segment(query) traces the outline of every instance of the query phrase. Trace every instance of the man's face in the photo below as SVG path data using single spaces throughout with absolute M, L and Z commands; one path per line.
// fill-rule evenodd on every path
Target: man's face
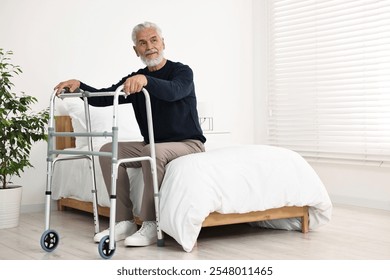
M 138 32 L 137 36 L 136 45 L 133 47 L 136 53 L 142 60 L 147 66 L 152 67 L 156 66 L 162 62 L 163 58 L 163 51 L 165 47 L 164 41 L 158 34 L 155 29 L 151 28 L 147 28 Z

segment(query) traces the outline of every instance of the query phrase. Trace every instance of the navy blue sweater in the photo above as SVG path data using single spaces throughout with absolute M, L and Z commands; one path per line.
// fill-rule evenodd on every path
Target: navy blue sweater
M 159 70 L 151 72 L 147 68 L 141 69 L 123 78 L 117 83 L 108 88 L 96 89 L 81 82 L 80 88 L 85 91 L 94 92 L 115 91 L 129 77 L 139 74 L 145 75 L 147 79 L 147 84 L 146 88 L 150 95 L 152 110 L 155 142 L 175 142 L 190 139 L 199 140 L 203 143 L 206 141 L 199 123 L 198 115 L 196 105 L 197 104 L 193 79 L 193 73 L 190 67 L 181 63 L 167 60 L 166 64 Z M 145 142 L 149 144 L 149 136 L 147 126 L 145 98 L 143 92 L 132 94 L 126 98 L 119 96 L 119 104 L 132 103 L 137 121 Z M 88 99 L 89 105 L 101 107 L 113 105 L 113 96 L 109 97 L 93 97 Z

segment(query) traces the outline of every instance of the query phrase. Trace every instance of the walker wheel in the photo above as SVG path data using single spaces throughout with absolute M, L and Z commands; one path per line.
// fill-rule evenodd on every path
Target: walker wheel
M 109 259 L 114 255 L 115 251 L 115 246 L 116 244 L 114 242 L 114 249 L 110 249 L 109 246 L 110 245 L 109 236 L 104 236 L 99 243 L 98 248 L 99 253 L 102 258 L 105 259 Z
M 57 232 L 53 230 L 46 230 L 42 235 L 40 241 L 40 242 L 42 249 L 48 252 L 53 252 L 51 251 L 55 250 L 58 245 L 59 241 L 59 236 Z

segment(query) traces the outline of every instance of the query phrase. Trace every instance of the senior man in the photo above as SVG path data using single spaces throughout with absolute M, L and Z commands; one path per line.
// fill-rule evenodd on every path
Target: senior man
M 58 93 L 67 87 L 72 92 L 78 88 L 91 92 L 115 91 L 118 87 L 122 85 L 127 98 L 119 96 L 119 104 L 132 103 L 137 121 L 144 140 L 140 142 L 119 142 L 118 147 L 118 159 L 150 155 L 149 140 L 145 107 L 145 98 L 141 91 L 145 87 L 150 94 L 152 109 L 156 147 L 156 159 L 158 184 L 159 188 L 163 179 L 166 165 L 177 157 L 193 153 L 204 152 L 204 144 L 206 140 L 199 123 L 195 90 L 192 71 L 190 67 L 179 62 L 172 62 L 164 57 L 165 45 L 161 30 L 155 23 L 145 22 L 135 26 L 132 33 L 133 47 L 136 54 L 147 66 L 123 78 L 117 83 L 108 88 L 97 89 L 75 79 L 62 82 L 55 87 Z M 125 239 L 124 244 L 128 246 L 147 246 L 157 242 L 157 229 L 155 218 L 154 193 L 150 166 L 149 162 L 135 162 L 123 164 L 119 167 L 117 183 L 117 197 L 115 235 L 116 242 Z M 129 179 L 125 168 L 142 167 L 144 182 L 144 189 L 139 218 L 144 222 L 139 230 L 134 221 L 133 204 L 130 198 L 130 193 Z M 108 192 L 111 193 L 111 159 L 106 157 L 100 157 L 100 163 L 104 179 Z M 91 106 L 108 106 L 113 105 L 113 97 L 91 97 L 88 101 Z M 108 229 L 94 235 L 94 241 L 98 242 L 109 233 Z M 106 143 L 100 151 L 111 151 L 113 143 Z

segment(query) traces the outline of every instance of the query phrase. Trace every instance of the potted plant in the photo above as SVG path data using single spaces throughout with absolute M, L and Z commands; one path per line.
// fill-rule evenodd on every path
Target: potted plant
M 22 186 L 13 185 L 10 179 L 14 176 L 20 177 L 25 168 L 32 167 L 30 160 L 30 153 L 33 143 L 40 140 L 45 140 L 47 137 L 45 128 L 49 118 L 49 114 L 47 109 L 41 111 L 37 113 L 32 112 L 30 106 L 38 101 L 36 98 L 23 93 L 18 95 L 13 92 L 14 84 L 10 81 L 14 75 L 18 75 L 22 72 L 20 67 L 12 64 L 9 59 L 13 51 L 5 51 L 0 48 L 0 151 L 0 228 L 9 228 L 18 226 L 19 222 L 20 209 L 22 190 Z

